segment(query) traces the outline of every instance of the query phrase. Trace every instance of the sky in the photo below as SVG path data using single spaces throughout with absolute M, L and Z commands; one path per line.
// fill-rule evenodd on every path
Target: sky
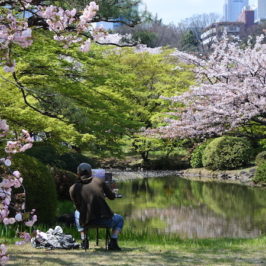
M 147 7 L 148 11 L 150 11 L 153 15 L 157 14 L 158 18 L 162 18 L 163 23 L 167 24 L 171 23 L 178 24 L 182 20 L 186 18 L 190 17 L 194 15 L 206 13 L 216 13 L 222 16 L 223 12 L 223 8 L 224 0 L 143 0 L 143 2 Z M 256 0 L 250 0 L 250 5 L 255 5 Z

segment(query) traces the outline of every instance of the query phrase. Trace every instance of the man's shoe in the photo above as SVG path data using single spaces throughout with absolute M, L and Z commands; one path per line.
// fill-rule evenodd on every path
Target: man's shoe
M 82 239 L 81 248 L 84 249 L 86 251 L 89 247 L 89 242 L 87 238 L 86 237 L 83 241 Z
M 118 246 L 117 239 L 115 239 L 111 238 L 109 243 L 108 246 L 108 250 L 117 251 L 121 251 L 121 248 Z

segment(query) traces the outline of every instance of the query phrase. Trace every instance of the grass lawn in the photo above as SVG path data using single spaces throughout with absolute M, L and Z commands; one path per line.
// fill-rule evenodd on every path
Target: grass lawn
M 194 240 L 181 240 L 157 243 L 126 241 L 120 241 L 120 246 L 124 249 L 120 252 L 109 252 L 104 250 L 103 246 L 97 247 L 92 243 L 90 243 L 90 249 L 86 252 L 82 250 L 53 250 L 35 249 L 29 244 L 22 246 L 9 245 L 10 260 L 8 265 L 266 265 L 266 237 L 254 239 L 216 239 Z M 104 245 L 103 239 L 99 245 Z

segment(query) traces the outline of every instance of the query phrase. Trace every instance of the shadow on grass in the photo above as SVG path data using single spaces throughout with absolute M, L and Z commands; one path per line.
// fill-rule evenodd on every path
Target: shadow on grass
M 107 251 L 102 247 L 92 246 L 86 253 L 83 249 L 75 250 L 53 250 L 35 249 L 28 245 L 25 247 L 15 247 L 14 245 L 10 251 L 10 265 L 102 265 L 165 265 L 246 265 L 250 264 L 261 265 L 266 265 L 266 257 L 265 253 L 266 241 L 266 237 L 254 239 L 215 239 L 193 240 L 179 240 L 175 242 L 168 243 L 166 242 L 158 244 L 153 243 L 131 242 L 126 241 L 121 243 L 122 248 L 122 252 Z

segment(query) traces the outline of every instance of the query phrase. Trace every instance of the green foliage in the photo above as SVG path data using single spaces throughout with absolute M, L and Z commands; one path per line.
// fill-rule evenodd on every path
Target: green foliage
M 247 165 L 252 155 L 252 149 L 250 144 L 248 140 L 243 138 L 225 136 L 221 137 L 215 139 L 208 144 L 204 150 L 202 160 L 204 168 L 205 167 L 212 170 L 216 170 L 235 169 Z
M 262 161 L 264 162 L 260 162 L 260 163 L 257 167 L 255 174 L 255 176 L 253 180 L 255 183 L 266 184 L 266 160 Z
M 170 156 L 168 157 L 161 157 L 157 159 L 150 159 L 147 163 L 143 164 L 143 166 L 145 169 L 152 170 L 177 170 L 184 169 L 188 167 L 187 162 L 182 160 L 181 156 Z
M 68 152 L 70 153 L 66 153 L 60 156 L 59 159 L 60 160 L 57 166 L 65 170 L 75 173 L 77 172 L 77 168 L 79 164 L 85 162 L 85 163 L 89 163 L 92 167 L 92 168 L 96 168 L 99 165 L 97 161 L 94 159 L 89 158 L 77 152 Z
M 59 157 L 59 155 L 55 147 L 52 145 L 48 143 L 39 142 L 35 142 L 32 148 L 26 151 L 25 153 L 30 156 L 34 157 L 40 161 L 45 164 L 53 165 L 58 161 Z
M 124 137 L 132 138 L 133 134 L 143 127 L 147 128 L 161 126 L 162 114 L 169 111 L 169 102 L 160 98 L 161 95 L 170 96 L 183 92 L 193 83 L 193 77 L 188 66 L 175 67 L 179 63 L 170 55 L 172 51 L 165 49 L 161 54 L 135 53 L 134 48 L 112 49 L 114 48 L 93 45 L 89 53 L 85 54 L 75 48 L 63 49 L 58 42 L 54 41 L 50 32 L 36 29 L 33 33 L 35 41 L 32 46 L 25 49 L 15 48 L 17 69 L 16 73 L 18 82 L 25 87 L 27 102 L 24 101 L 19 88 L 15 86 L 11 74 L 1 73 L 3 77 L 0 81 L 0 116 L 10 121 L 10 125 L 18 131 L 23 127 L 30 131 L 34 135 L 40 137 L 43 142 L 62 143 L 80 148 L 98 156 L 120 156 L 124 145 Z M 142 145 L 141 152 L 146 148 L 145 152 L 167 148 L 166 154 L 170 149 L 164 141 L 146 140 L 137 135 L 133 137 L 132 143 L 139 137 L 138 146 Z M 38 112 L 34 111 L 30 106 L 38 110 Z M 139 152 L 134 149 L 132 145 L 132 151 Z
M 187 31 L 186 31 L 182 34 L 180 43 L 181 49 L 182 50 L 186 51 L 191 52 L 197 51 L 198 49 L 197 47 L 199 43 L 193 31 L 189 30 Z
M 191 155 L 190 163 L 191 167 L 195 168 L 199 168 L 203 167 L 202 159 L 203 153 L 208 143 L 209 142 L 204 142 L 206 143 L 203 143 L 197 146 L 193 151 Z
M 20 92 L 14 85 L 10 76 L 1 70 L 0 71 L 0 92 L 0 117 L 9 120 L 9 124 L 15 131 L 19 132 L 25 128 L 34 135 L 37 135 L 41 133 L 41 138 L 44 140 L 51 139 L 55 142 L 66 142 L 71 145 L 75 145 L 86 142 L 93 139 L 93 135 L 85 133 L 84 134 L 79 132 L 75 129 L 74 125 L 66 121 L 50 117 L 45 116 L 35 111 L 26 105 L 24 102 Z M 29 100 L 33 106 L 38 107 L 38 104 L 29 96 L 28 102 Z M 36 80 L 31 82 L 37 86 L 38 84 L 37 77 Z M 46 89 L 44 87 L 42 91 L 36 93 L 46 93 Z M 5 79 L 10 79 L 10 82 L 9 82 Z M 49 83 L 47 80 L 47 87 Z M 42 89 L 42 86 L 39 87 Z
M 51 170 L 52 175 L 54 178 L 56 186 L 57 196 L 59 200 L 70 200 L 69 194 L 69 190 L 70 186 L 74 184 L 77 180 L 77 176 L 71 172 L 61 169 L 54 167 Z
M 143 1 L 139 0 L 124 0 L 120 1 L 104 0 L 96 0 L 96 3 L 99 4 L 99 17 L 101 17 L 105 19 L 108 18 L 116 20 L 121 20 L 128 24 L 132 25 L 136 25 L 136 24 L 141 22 L 148 14 L 145 12 L 140 12 L 138 8 L 138 5 Z
M 36 159 L 30 156 L 23 154 L 17 154 L 14 158 L 14 167 L 19 170 L 22 174 L 23 178 L 23 184 L 26 190 L 26 206 L 27 210 L 36 209 L 36 213 L 38 217 L 38 222 L 40 223 L 51 224 L 55 222 L 56 208 L 57 204 L 56 189 L 54 180 L 50 172 L 46 166 L 42 163 Z
M 134 39 L 142 44 L 146 44 L 149 47 L 155 47 L 156 39 L 157 39 L 157 35 L 153 32 L 151 32 L 147 30 L 142 30 L 144 31 L 138 31 L 133 33 L 133 39 Z
M 119 141 L 124 134 L 137 130 L 142 124 L 131 116 L 135 107 L 129 100 L 128 96 L 125 92 L 132 83 L 130 74 L 121 75 L 121 65 L 116 65 L 107 55 L 110 48 L 94 46 L 88 54 L 81 53 L 78 49 L 64 49 L 51 37 L 49 32 L 39 30 L 34 32 L 35 43 L 27 49 L 17 49 L 17 74 L 18 80 L 27 90 L 27 102 L 46 116 L 34 111 L 24 102 L 20 92 L 14 85 L 11 77 L 3 73 L 12 82 L 1 81 L 1 111 L 0 115 L 12 122 L 12 126 L 19 129 L 22 125 L 34 134 L 41 134 L 41 139 L 56 142 L 63 142 L 74 146 L 85 147 L 99 154 L 119 153 L 120 149 Z
M 258 154 L 257 155 L 255 159 L 255 163 L 256 165 L 260 165 L 260 164 L 265 162 L 266 160 L 266 151 L 263 151 Z
M 186 91 L 191 84 L 193 84 L 193 75 L 190 71 L 190 67 L 182 65 L 178 68 L 175 66 L 179 63 L 172 59 L 170 55 L 172 50 L 166 49 L 160 54 L 150 54 L 146 52 L 140 53 L 134 53 L 134 50 L 130 49 L 123 49 L 119 53 L 111 54 L 112 62 L 116 62 L 117 66 L 121 68 L 120 73 L 125 76 L 130 73 L 128 87 L 124 90 L 124 94 L 135 108 L 133 113 L 135 119 L 141 123 L 144 128 L 154 128 L 163 124 L 164 113 L 169 112 L 173 106 L 169 106 L 169 102 L 159 97 L 162 96 L 172 96 Z M 148 153 L 160 150 L 167 156 L 174 150 L 177 142 L 172 140 L 168 141 L 155 139 L 149 136 L 145 136 L 138 134 L 131 134 L 132 151 L 139 153 L 142 157 L 148 158 Z

